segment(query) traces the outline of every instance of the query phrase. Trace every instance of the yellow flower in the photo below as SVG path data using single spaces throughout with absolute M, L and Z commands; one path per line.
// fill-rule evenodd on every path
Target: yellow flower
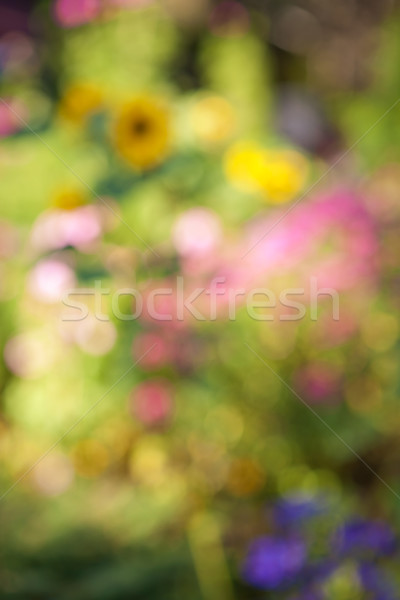
M 307 163 L 305 158 L 297 152 L 293 151 L 277 151 L 266 156 L 266 160 L 259 179 L 260 188 L 271 202 L 276 203 L 285 202 L 292 199 L 295 195 L 299 193 L 303 187 L 306 180 L 307 172 Z
M 201 141 L 207 144 L 214 144 L 225 140 L 231 135 L 235 127 L 235 113 L 230 103 L 222 97 L 214 96 L 208 96 L 197 101 L 193 108 L 192 116 L 194 129 L 196 134 Z
M 114 132 L 114 136 L 116 147 L 123 158 L 134 167 L 138 169 L 149 169 L 161 162 L 167 153 L 170 139 L 170 131 L 168 113 L 156 100 L 143 96 L 134 99 L 123 106 L 116 120 Z
M 267 150 L 257 144 L 250 142 L 241 142 L 233 146 L 228 152 L 225 159 L 225 171 L 228 179 L 235 185 L 245 191 L 259 193 L 268 201 L 272 203 L 279 203 L 291 200 L 303 188 L 307 175 L 307 160 L 299 153 L 292 150 Z
M 255 192 L 259 190 L 259 180 L 265 161 L 265 155 L 263 149 L 256 144 L 251 142 L 240 142 L 233 145 L 228 151 L 225 157 L 225 171 L 228 179 L 237 187 L 245 191 Z
M 168 478 L 170 472 L 168 468 L 168 457 L 163 442 L 160 437 L 153 437 L 151 438 L 143 438 L 139 440 L 135 446 L 130 459 L 130 470 L 132 477 L 150 486 L 158 486 Z
M 60 103 L 60 114 L 67 119 L 78 124 L 82 123 L 86 118 L 100 108 L 103 102 L 103 95 L 100 89 L 95 85 L 88 83 L 79 83 L 71 86 L 67 89 Z
M 86 439 L 77 443 L 74 447 L 72 453 L 72 457 L 75 469 L 78 474 L 87 477 L 95 477 L 101 474 L 105 470 L 109 463 L 109 455 L 108 451 L 104 445 L 94 439 Z
M 82 192 L 75 188 L 71 187 L 66 187 L 58 190 L 55 194 L 52 200 L 52 204 L 56 207 L 65 210 L 73 210 L 78 207 L 86 204 L 86 200 L 85 196 Z

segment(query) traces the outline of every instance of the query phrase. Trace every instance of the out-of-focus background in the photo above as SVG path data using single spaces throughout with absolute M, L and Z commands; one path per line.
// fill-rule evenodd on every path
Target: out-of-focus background
M 287 600 L 395 600 L 399 598 L 400 480 L 399 404 L 400 96 L 400 11 L 395 0 L 254 0 L 250 1 L 173 0 L 2 0 L 0 4 L 0 528 L 0 597 L 6 599 L 73 600 L 238 600 L 280 598 Z M 208 291 L 195 305 L 202 315 L 208 309 L 204 297 L 216 301 L 204 320 L 183 306 L 183 319 L 175 318 L 182 285 L 189 297 L 199 286 Z M 234 316 L 220 284 L 237 292 Z M 138 306 L 157 297 L 157 319 Z M 258 290 L 267 288 L 277 300 L 275 306 Z

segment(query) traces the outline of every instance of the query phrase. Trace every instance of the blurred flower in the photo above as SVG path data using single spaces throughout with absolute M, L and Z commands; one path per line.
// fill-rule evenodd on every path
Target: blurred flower
M 265 276 L 283 273 L 292 274 L 298 284 L 304 286 L 305 290 L 309 289 L 312 276 L 317 282 L 318 288 L 329 287 L 335 290 L 352 289 L 356 283 L 374 281 L 377 270 L 377 256 L 378 242 L 374 223 L 359 197 L 350 190 L 339 190 L 326 194 L 300 205 L 283 219 L 280 211 L 252 223 L 248 234 L 238 248 L 234 250 L 228 264 L 222 266 L 218 275 L 228 274 L 227 279 L 239 287 L 255 285 L 259 281 L 265 281 Z M 278 221 L 280 227 L 275 227 Z
M 87 317 L 80 321 L 73 321 L 64 325 L 70 325 L 71 331 L 71 335 L 78 347 L 88 354 L 95 356 L 101 356 L 106 354 L 111 351 L 115 344 L 117 339 L 117 332 L 113 322 L 99 320 L 93 315 L 89 314 Z
M 261 190 L 265 193 L 268 201 L 275 203 L 285 202 L 292 199 L 303 187 L 306 180 L 307 172 L 307 163 L 304 157 L 300 154 L 294 151 L 277 151 L 268 153 L 262 172 L 258 175 Z
M 299 370 L 298 370 L 295 376 L 295 384 L 301 393 L 305 395 L 307 400 L 314 402 L 319 402 L 331 400 L 338 400 L 338 395 L 340 391 L 340 375 L 337 370 L 333 365 L 322 363 L 312 363 Z
M 53 200 L 53 205 L 58 208 L 62 210 L 72 210 L 78 208 L 86 203 L 86 199 L 84 195 L 80 190 L 73 188 L 65 187 L 67 188 L 59 189 L 55 194 Z
M 156 368 L 165 365 L 171 358 L 171 347 L 165 337 L 153 332 L 144 332 L 136 336 L 133 343 L 133 359 L 140 362 L 141 368 L 148 369 Z
M 253 142 L 239 142 L 230 148 L 225 157 L 225 171 L 228 178 L 233 184 L 245 191 L 257 192 L 263 195 L 268 202 L 279 203 L 291 200 L 296 194 L 300 192 L 306 180 L 307 172 L 307 161 L 301 154 L 292 150 L 267 150 Z
M 132 446 L 132 444 L 136 436 L 135 426 L 131 419 L 127 420 L 125 415 L 119 411 L 115 417 L 108 417 L 104 423 L 97 429 L 98 439 L 106 446 L 110 453 L 112 461 L 118 461 L 126 457 Z
M 197 258 L 210 253 L 216 250 L 221 238 L 221 227 L 217 216 L 211 211 L 202 207 L 196 207 L 188 210 L 179 216 L 174 225 L 173 234 L 173 241 L 176 248 L 179 253 L 184 256 L 190 256 Z
M 374 600 L 393 600 L 397 597 L 391 582 L 384 571 L 376 566 L 373 561 L 391 553 L 397 548 L 395 537 L 389 526 L 382 522 L 367 521 L 357 518 L 347 521 L 336 529 L 332 522 L 332 511 L 326 512 L 326 523 L 316 522 L 301 531 L 307 538 L 299 538 L 299 526 L 304 519 L 308 520 L 320 515 L 325 506 L 317 499 L 293 496 L 279 501 L 274 507 L 275 525 L 287 527 L 285 536 L 256 538 L 251 545 L 246 557 L 243 568 L 243 577 L 249 584 L 259 588 L 272 589 L 278 588 L 287 593 L 291 590 L 298 594 L 283 596 L 292 600 L 320 600 L 337 596 L 361 598 L 362 589 L 371 593 Z M 307 557 L 307 547 L 319 548 L 315 556 Z M 327 524 L 334 531 L 333 540 L 328 534 Z M 321 526 L 324 532 L 320 538 Z
M 100 11 L 100 0 L 56 0 L 53 7 L 54 9 L 54 15 L 57 22 L 63 27 L 75 27 L 90 22 L 96 17 L 97 17 Z
M 0 102 L 0 137 L 6 137 L 11 135 L 24 128 L 24 121 L 26 121 L 28 117 L 28 112 L 27 108 L 23 102 L 14 98 L 9 98 L 5 97 L 4 102 Z
M 151 281 L 149 285 L 143 291 L 143 309 L 139 318 L 147 323 L 151 322 L 153 326 L 162 327 L 168 330 L 181 330 L 186 328 L 187 322 L 183 319 L 179 320 L 177 314 L 178 296 L 176 286 L 176 282 L 170 279 Z M 164 289 L 165 293 L 158 294 L 158 291 Z M 153 294 L 152 301 L 150 299 Z
M 259 175 L 263 169 L 265 157 L 264 150 L 257 144 L 253 142 L 243 142 L 238 142 L 231 146 L 225 156 L 225 170 L 228 180 L 233 184 L 243 190 L 253 192 L 259 189 L 258 181 Z
M 168 467 L 168 459 L 165 447 L 165 443 L 159 438 L 154 436 L 146 436 L 139 440 L 133 450 L 130 462 L 130 468 L 133 478 L 137 478 L 144 483 L 148 485 L 157 487 L 165 482 L 167 477 L 170 473 Z
M 385 573 L 372 563 L 362 563 L 359 568 L 358 571 L 361 582 L 367 592 L 372 593 L 375 600 L 395 600 L 398 596 L 395 586 L 391 581 L 389 581 Z
M 60 453 L 54 453 L 48 456 L 36 466 L 33 472 L 34 481 L 38 489 L 46 496 L 56 496 L 66 491 L 72 484 L 74 477 L 74 469 L 69 458 Z
M 274 522 L 283 527 L 297 526 L 299 524 L 321 513 L 324 509 L 324 508 L 321 502 L 314 498 L 298 495 L 300 496 L 290 496 L 278 501 L 274 508 Z
M 124 105 L 118 114 L 114 129 L 114 138 L 117 149 L 123 158 L 134 167 L 138 169 L 148 169 L 153 167 L 163 160 L 167 152 L 170 139 L 170 130 L 169 117 L 165 108 L 153 98 L 142 96 L 134 99 Z
M 231 104 L 223 98 L 218 96 L 208 96 L 197 101 L 193 108 L 192 117 L 194 130 L 199 140 L 207 144 L 214 144 L 225 141 L 233 133 L 235 126 L 235 114 Z
M 164 423 L 170 416 L 172 412 L 172 397 L 168 382 L 167 380 L 157 379 L 159 380 L 146 381 L 138 385 L 132 392 L 130 401 L 132 411 L 143 424 L 155 426 Z
M 334 547 L 340 553 L 348 554 L 359 553 L 363 554 L 371 552 L 382 554 L 389 554 L 393 552 L 397 545 L 395 535 L 389 526 L 382 522 L 362 520 L 357 518 L 344 524 L 336 533 L 334 541 Z
M 54 209 L 44 212 L 33 225 L 31 236 L 32 243 L 34 247 L 41 251 L 53 249 L 60 249 L 68 246 L 83 247 L 97 239 L 101 232 L 102 228 L 102 216 L 97 206 L 92 205 L 88 205 L 62 210 Z M 65 203 L 79 201 L 79 197 L 73 191 L 69 192 L 63 192 L 60 201 Z
M 307 551 L 304 542 L 296 538 L 266 537 L 259 538 L 252 542 L 247 554 L 243 567 L 243 576 L 246 582 L 258 588 L 265 589 L 274 589 L 286 584 L 290 584 L 302 570 L 306 563 Z
M 67 119 L 78 124 L 82 124 L 88 117 L 101 108 L 103 100 L 103 93 L 99 87 L 90 83 L 75 83 L 66 89 L 59 106 L 60 114 Z
M 76 282 L 73 270 L 65 263 L 55 259 L 43 259 L 34 266 L 29 276 L 28 288 L 32 296 L 40 301 L 48 303 L 60 302 L 65 292 L 74 287 Z
M 53 364 L 55 356 L 54 347 L 49 339 L 40 330 L 23 333 L 9 339 L 6 344 L 4 350 L 4 357 L 5 363 L 11 372 L 19 377 L 29 379 L 39 377 L 47 372 Z
M 109 463 L 109 453 L 105 446 L 95 439 L 87 439 L 79 442 L 75 445 L 71 453 L 76 472 L 80 475 L 86 477 L 95 477 L 101 474 L 107 467 Z

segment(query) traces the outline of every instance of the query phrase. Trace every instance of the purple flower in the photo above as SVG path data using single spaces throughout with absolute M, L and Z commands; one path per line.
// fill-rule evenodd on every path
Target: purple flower
M 305 564 L 307 556 L 307 552 L 306 547 L 303 541 L 297 538 L 281 538 L 269 536 L 265 536 L 254 540 L 250 547 L 243 566 L 243 578 L 249 584 L 262 589 L 274 589 L 283 585 L 292 583 L 295 577 L 300 574 Z
M 396 598 L 395 590 L 393 585 L 382 571 L 374 565 L 369 563 L 363 563 L 359 568 L 358 573 L 362 584 L 365 589 L 374 594 L 374 600 L 395 600 Z
M 323 511 L 323 506 L 317 500 L 299 496 L 293 496 L 282 500 L 277 503 L 274 508 L 274 520 L 276 524 L 283 527 L 296 525 L 317 515 Z
M 334 546 L 337 551 L 341 553 L 367 552 L 372 551 L 378 553 L 390 554 L 396 548 L 396 539 L 391 529 L 384 522 L 376 522 L 359 519 L 355 519 L 342 526 L 336 533 L 334 541 Z

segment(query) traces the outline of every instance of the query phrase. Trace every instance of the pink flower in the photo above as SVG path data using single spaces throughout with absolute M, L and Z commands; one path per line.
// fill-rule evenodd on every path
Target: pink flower
M 0 102 L 0 137 L 6 137 L 15 133 L 24 127 L 24 121 L 26 121 L 28 117 L 26 106 L 18 100 L 5 98 L 5 103 Z
M 295 377 L 295 386 L 303 397 L 305 401 L 309 401 L 316 403 L 338 400 L 338 396 L 340 389 L 340 375 L 334 367 L 323 363 L 313 363 L 298 371 Z
M 98 16 L 100 9 L 100 4 L 99 0 L 56 0 L 54 7 L 54 13 L 56 21 L 63 27 L 75 27 L 89 22 Z
M 319 288 L 328 287 L 338 290 L 350 289 L 355 285 L 373 280 L 376 272 L 376 256 L 378 245 L 374 222 L 366 210 L 361 200 L 351 191 L 339 190 L 333 193 L 301 203 L 289 212 L 277 211 L 265 218 L 259 219 L 251 226 L 243 243 L 231 249 L 231 256 L 219 266 L 216 276 L 226 276 L 227 286 L 249 289 L 261 283 L 271 284 L 272 277 L 290 276 L 294 286 L 303 286 L 308 290 L 311 277 L 316 278 Z
M 138 385 L 132 393 L 130 401 L 131 410 L 144 425 L 154 426 L 162 424 L 170 417 L 172 410 L 172 397 L 168 382 L 159 378 L 158 380 L 146 381 Z
M 322 285 L 329 285 L 333 287 L 346 288 L 373 270 L 373 258 L 377 245 L 373 223 L 360 200 L 350 191 L 338 191 L 332 194 L 298 206 L 287 215 L 278 214 L 257 225 L 251 236 L 249 248 L 265 235 L 247 256 L 253 267 L 265 267 L 281 268 L 290 267 L 311 259 L 311 268 L 316 276 L 320 273 Z M 327 251 L 322 247 L 328 245 Z
M 77 208 L 73 210 L 51 210 L 44 213 L 40 216 L 34 225 L 32 233 L 32 242 L 35 247 L 41 251 L 52 249 L 60 249 L 67 246 L 82 247 L 91 243 L 97 239 L 102 232 L 101 214 L 96 206 L 89 205 Z
M 174 226 L 173 235 L 173 240 L 175 247 L 180 255 L 186 257 L 201 257 L 215 251 L 219 243 L 221 236 L 220 224 L 216 215 L 212 211 L 199 207 L 189 209 L 178 218 Z
M 140 365 L 142 368 L 149 369 L 157 368 L 166 364 L 170 356 L 171 350 L 166 339 L 157 333 L 149 332 L 145 332 L 136 336 L 133 343 L 133 357 L 135 361 L 140 361 Z
M 31 294 L 37 299 L 43 302 L 50 303 L 61 301 L 63 294 L 75 285 L 75 276 L 73 271 L 67 264 L 55 259 L 44 259 L 36 264 L 30 274 L 28 284 L 28 288 Z
M 161 327 L 165 330 L 181 330 L 185 328 L 187 324 L 185 320 L 179 320 L 177 307 L 179 302 L 176 281 L 172 280 L 167 279 L 160 280 L 156 283 L 151 282 L 151 286 L 142 291 L 143 301 L 143 305 L 140 317 L 145 323 L 150 323 L 154 326 Z

